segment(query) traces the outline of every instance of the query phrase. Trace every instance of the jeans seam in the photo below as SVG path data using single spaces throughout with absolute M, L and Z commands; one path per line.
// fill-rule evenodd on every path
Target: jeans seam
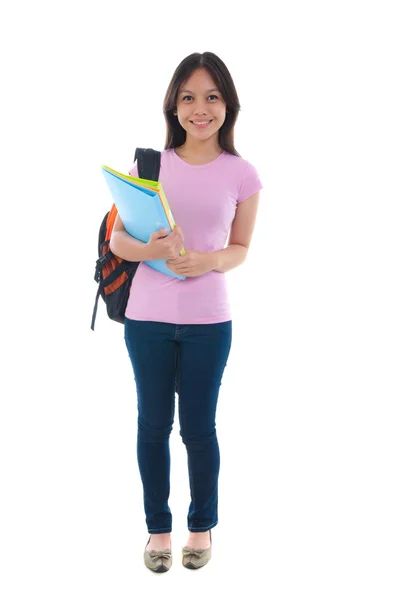
M 174 371 L 174 390 L 176 391 L 177 383 L 177 379 L 178 373 L 177 368 L 178 360 L 177 362 L 178 356 L 178 348 L 177 346 L 175 352 Z
M 185 326 L 182 330 L 178 331 L 177 326 L 176 329 L 176 335 L 183 333 L 185 333 L 187 330 L 189 326 Z

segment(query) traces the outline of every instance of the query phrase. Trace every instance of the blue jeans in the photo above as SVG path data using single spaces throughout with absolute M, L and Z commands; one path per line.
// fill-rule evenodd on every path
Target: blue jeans
M 211 530 L 218 522 L 218 479 L 220 464 L 220 456 L 216 430 L 215 416 L 220 385 L 231 347 L 232 331 L 232 321 L 210 324 L 179 325 L 162 322 L 131 320 L 126 317 L 124 331 L 125 341 L 134 372 L 138 406 L 137 457 L 143 488 L 144 509 L 149 533 L 166 533 L 172 531 L 172 515 L 168 502 L 170 490 L 170 456 L 169 437 L 173 427 L 175 406 L 175 393 L 178 392 L 178 400 L 180 434 L 187 451 L 188 470 L 191 500 L 187 517 L 188 530 L 194 532 Z

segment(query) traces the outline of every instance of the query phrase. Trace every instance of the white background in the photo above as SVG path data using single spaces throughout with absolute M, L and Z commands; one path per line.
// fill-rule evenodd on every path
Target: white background
M 392 2 L 335 2 L 193 3 L 81 2 L 16 4 L 2 13 L 0 37 L 2 64 L 1 122 L 2 284 L 1 336 L 2 344 L 1 420 L 0 595 L 4 599 L 122 599 L 160 595 L 165 598 L 249 596 L 278 600 L 395 599 L 397 594 L 396 383 L 396 186 L 396 21 L 392 15 Z M 89 329 L 97 286 L 93 280 L 99 224 L 110 205 L 109 193 L 99 167 L 103 163 L 125 172 L 131 167 L 136 146 L 163 148 L 166 134 L 161 102 L 176 66 L 187 54 L 209 50 L 219 55 L 232 73 L 242 107 L 235 131 L 236 150 L 256 166 L 263 182 L 258 218 L 247 262 L 227 274 L 233 312 L 233 345 L 218 399 L 217 428 L 221 454 L 218 525 L 213 532 L 213 558 L 205 569 L 195 572 L 182 569 L 180 548 L 186 543 L 189 497 L 186 452 L 180 437 L 177 413 L 171 438 L 174 566 L 162 578 L 143 567 L 143 550 L 148 539 L 136 453 L 136 399 L 132 369 L 124 343 L 122 326 L 109 320 L 101 300 L 95 333 Z

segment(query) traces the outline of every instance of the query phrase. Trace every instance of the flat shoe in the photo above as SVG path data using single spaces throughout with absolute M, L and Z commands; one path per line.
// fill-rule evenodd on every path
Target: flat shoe
M 182 550 L 182 565 L 189 569 L 197 569 L 202 567 L 206 565 L 211 558 L 212 550 L 212 542 L 211 529 L 210 531 L 210 548 L 206 549 L 194 549 L 188 546 L 184 546 Z
M 158 551 L 156 550 L 147 551 L 145 547 L 144 556 L 144 562 L 146 567 L 157 573 L 162 573 L 167 572 L 170 568 L 172 564 L 172 552 L 171 547 L 166 549 Z M 151 536 L 150 536 L 146 546 L 150 543 Z M 170 541 L 170 547 L 172 544 Z

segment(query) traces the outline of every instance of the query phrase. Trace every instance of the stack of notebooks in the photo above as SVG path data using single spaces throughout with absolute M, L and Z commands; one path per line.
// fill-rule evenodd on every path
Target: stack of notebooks
M 171 232 L 176 225 L 168 202 L 160 182 L 143 179 L 121 173 L 102 164 L 101 168 L 111 193 L 115 205 L 126 230 L 130 235 L 143 242 L 148 242 L 152 233 L 160 229 L 166 228 Z M 166 265 L 166 260 L 150 260 L 144 262 L 154 269 L 172 277 L 180 279 L 186 279 L 186 277 L 173 273 Z M 187 253 L 182 249 L 180 255 Z

